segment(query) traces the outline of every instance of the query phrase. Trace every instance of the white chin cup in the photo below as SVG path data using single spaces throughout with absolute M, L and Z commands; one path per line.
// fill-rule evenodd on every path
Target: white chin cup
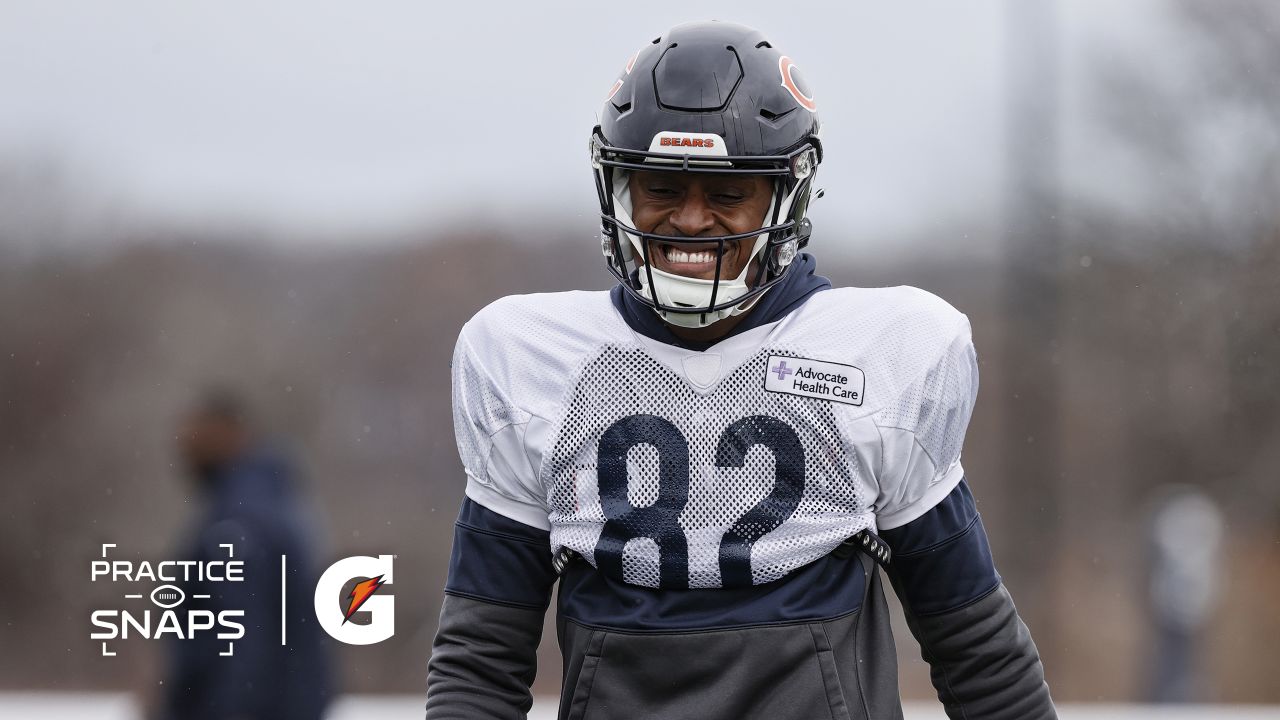
M 717 305 L 737 299 L 747 294 L 750 289 L 745 281 L 751 265 L 749 261 L 736 278 L 719 280 L 718 288 L 715 280 L 692 278 L 663 271 L 655 265 L 651 269 L 641 268 L 639 274 L 642 294 L 663 306 L 674 307 L 704 308 L 711 305 L 713 291 Z M 698 313 L 680 313 L 658 310 L 659 315 L 664 321 L 677 326 L 692 328 L 704 327 L 723 319 L 746 311 L 752 304 L 745 306 L 733 306 L 712 312 Z M 763 234 L 755 238 L 750 257 L 755 258 L 768 240 Z M 653 288 L 648 287 L 649 272 L 652 272 Z

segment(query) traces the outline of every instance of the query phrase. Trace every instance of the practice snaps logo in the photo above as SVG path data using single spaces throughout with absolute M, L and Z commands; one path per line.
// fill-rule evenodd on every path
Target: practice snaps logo
M 291 586 L 287 556 L 281 555 L 279 585 L 277 589 L 259 568 L 254 570 L 254 586 L 240 588 L 240 593 L 220 592 L 221 583 L 246 583 L 244 559 L 237 559 L 234 543 L 218 544 L 226 559 L 198 560 L 131 561 L 107 557 L 115 543 L 102 544 L 102 559 L 91 560 L 90 581 L 123 585 L 121 608 L 91 610 L 92 640 L 101 641 L 101 654 L 105 657 L 117 656 L 113 642 L 133 638 L 190 640 L 212 634 L 217 638 L 220 656 L 235 656 L 236 642 L 246 635 L 244 608 L 224 607 L 223 598 L 263 593 L 273 596 L 278 590 L 280 602 L 280 645 L 288 645 L 289 628 L 301 618 L 290 618 L 285 614 Z M 393 582 L 393 555 L 347 557 L 333 564 L 321 575 L 314 592 L 314 611 L 321 627 L 336 640 L 355 645 L 372 645 L 394 636 L 394 598 L 383 589 Z M 344 590 L 353 580 L 357 581 L 345 595 Z M 254 624 L 259 627 L 263 619 L 257 618 Z
M 108 550 L 117 544 L 102 544 L 102 559 L 91 561 L 91 582 L 119 583 L 131 590 L 147 585 L 156 585 L 149 593 L 127 591 L 122 595 L 127 606 L 121 609 L 100 609 L 92 611 L 91 622 L 97 630 L 91 633 L 91 639 L 101 641 L 101 655 L 108 657 L 117 655 L 108 642 L 138 637 L 149 639 L 172 638 L 188 640 L 207 633 L 216 633 L 217 640 L 226 641 L 226 649 L 218 653 L 224 656 L 234 656 L 235 642 L 244 637 L 243 609 L 222 609 L 216 612 L 196 607 L 182 607 L 187 601 L 209 600 L 210 594 L 192 594 L 189 598 L 179 584 L 199 584 L 203 587 L 211 587 L 221 583 L 244 582 L 244 561 L 234 559 L 234 544 L 220 544 L 228 559 L 205 561 L 171 560 L 156 562 L 108 559 Z
M 393 583 L 393 555 L 348 557 L 335 563 L 324 572 L 317 584 L 314 599 L 315 614 L 324 630 L 337 640 L 354 645 L 369 645 L 388 639 L 394 634 L 394 598 L 386 594 L 376 594 L 385 586 Z M 350 622 L 355 613 L 362 610 L 370 612 L 370 622 L 366 624 Z M 368 578 L 358 583 L 342 598 L 342 591 L 348 582 L 357 578 Z

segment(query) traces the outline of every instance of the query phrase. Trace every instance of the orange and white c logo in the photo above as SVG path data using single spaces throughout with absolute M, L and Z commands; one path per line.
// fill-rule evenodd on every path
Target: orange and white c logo
M 779 70 L 781 77 L 781 85 L 787 90 L 800 106 L 811 112 L 816 112 L 816 103 L 813 98 L 805 95 L 798 86 L 793 77 L 795 63 L 787 55 L 779 58 Z

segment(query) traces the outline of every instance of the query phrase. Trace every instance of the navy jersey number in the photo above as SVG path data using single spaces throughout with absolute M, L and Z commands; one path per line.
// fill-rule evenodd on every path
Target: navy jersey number
M 716 453 L 716 465 L 722 467 L 743 467 L 748 450 L 755 445 L 764 445 L 774 455 L 776 479 L 772 491 L 739 519 L 722 538 L 719 551 L 719 561 L 723 586 L 752 584 L 751 547 L 756 541 L 779 526 L 794 513 L 801 499 L 804 480 L 804 449 L 796 433 L 788 424 L 774 417 L 759 415 L 744 418 L 733 423 L 720 436 Z
M 686 537 L 678 519 L 688 500 L 690 472 L 688 441 L 674 424 L 655 415 L 640 414 L 623 418 L 603 432 L 598 446 L 598 485 L 606 522 L 594 551 L 598 567 L 616 577 L 623 577 L 623 550 L 629 539 L 650 537 L 659 547 L 660 586 L 674 588 L 688 588 L 688 551 Z M 804 449 L 795 431 L 788 424 L 774 417 L 759 415 L 740 419 L 724 430 L 716 444 L 716 464 L 721 467 L 743 467 L 749 449 L 757 444 L 768 448 L 774 456 L 776 478 L 772 491 L 736 521 L 720 540 L 719 556 L 722 584 L 727 587 L 752 584 L 750 557 L 752 545 L 791 516 L 801 500 L 804 478 Z M 631 448 L 645 443 L 655 448 L 659 457 L 658 498 L 653 504 L 636 507 L 628 497 L 627 455 Z
M 633 415 L 622 419 L 608 428 L 601 436 L 598 452 L 598 483 L 603 510 L 606 520 L 595 549 L 596 560 L 600 569 L 623 578 L 623 548 L 634 537 L 651 537 L 659 546 L 661 587 L 687 587 L 687 541 L 677 518 L 687 502 L 689 485 L 689 449 L 686 439 L 676 426 L 664 419 L 653 415 Z M 650 444 L 657 449 L 659 457 L 659 498 L 651 505 L 640 507 L 633 506 L 628 497 L 627 454 L 637 444 Z

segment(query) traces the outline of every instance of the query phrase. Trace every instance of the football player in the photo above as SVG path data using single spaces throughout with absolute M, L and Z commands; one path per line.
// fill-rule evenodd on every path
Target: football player
M 1037 651 L 997 573 L 959 456 L 979 381 L 968 319 L 940 298 L 915 288 L 835 288 L 814 270 L 807 211 L 823 149 L 814 96 L 791 59 L 749 27 L 714 22 L 679 25 L 631 55 L 611 88 L 589 148 L 601 209 L 603 255 L 618 284 L 611 292 L 573 292 L 505 297 L 486 307 L 462 328 L 452 363 L 455 430 L 467 480 L 428 677 L 427 718 L 521 718 L 528 710 L 543 617 L 558 581 L 558 638 L 564 659 L 559 718 L 791 720 L 902 718 L 894 649 L 879 570 L 883 566 L 904 607 L 941 700 L 951 718 L 1036 720 L 1056 717 Z

